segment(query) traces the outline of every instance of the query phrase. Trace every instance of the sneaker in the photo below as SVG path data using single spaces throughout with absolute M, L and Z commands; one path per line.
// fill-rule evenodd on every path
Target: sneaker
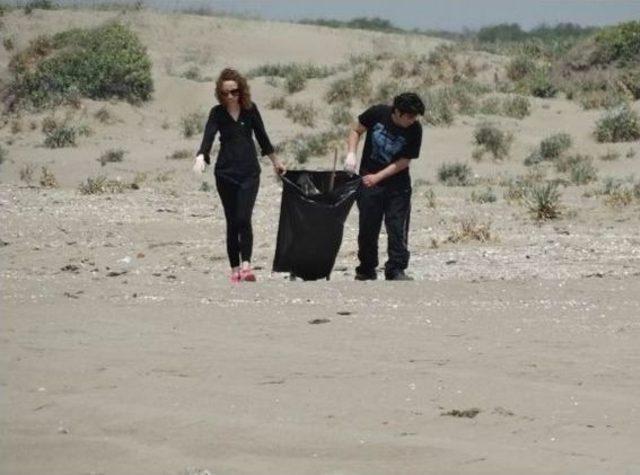
M 241 281 L 250 282 L 256 282 L 256 277 L 253 272 L 251 268 L 246 268 L 248 269 L 241 269 L 240 272 L 240 279 Z
M 241 280 L 241 276 L 239 271 L 232 271 L 230 278 L 230 282 L 234 284 L 237 283 L 239 283 Z
M 377 274 L 375 271 L 369 272 L 364 272 L 356 271 L 355 278 L 355 280 L 360 281 L 377 280 Z
M 413 277 L 409 276 L 402 271 L 397 271 L 389 274 L 385 274 L 385 276 L 386 280 L 393 281 L 414 281 Z

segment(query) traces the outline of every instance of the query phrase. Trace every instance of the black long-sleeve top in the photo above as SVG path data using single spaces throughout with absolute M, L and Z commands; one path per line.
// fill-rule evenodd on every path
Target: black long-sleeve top
M 206 163 L 210 163 L 210 153 L 216 134 L 220 133 L 220 148 L 215 165 L 215 174 L 220 177 L 229 179 L 233 181 L 242 181 L 247 178 L 259 175 L 261 170 L 252 136 L 254 132 L 263 156 L 272 154 L 274 150 L 267 134 L 259 111 L 256 105 L 252 103 L 252 107 L 248 109 L 241 109 L 238 121 L 234 120 L 224 106 L 216 105 L 211 110 L 206 125 L 202 142 L 198 153 L 203 155 Z

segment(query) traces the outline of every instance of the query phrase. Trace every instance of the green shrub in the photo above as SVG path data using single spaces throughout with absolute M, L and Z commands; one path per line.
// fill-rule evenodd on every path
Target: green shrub
M 283 110 L 287 106 L 286 97 L 284 96 L 276 96 L 271 99 L 268 104 L 268 108 L 274 110 Z
M 34 9 L 50 10 L 58 8 L 55 4 L 49 0 L 31 0 L 26 2 L 24 6 L 24 10 L 25 14 L 31 14 Z
M 182 117 L 181 120 L 182 133 L 185 138 L 189 138 L 197 134 L 203 133 L 205 125 L 207 118 L 206 114 L 202 112 L 193 112 Z
M 527 86 L 530 94 L 536 97 L 543 98 L 552 98 L 558 93 L 557 87 L 553 84 L 549 70 L 545 68 L 537 68 L 535 72 L 528 76 L 527 81 Z
M 354 119 L 349 109 L 346 107 L 338 105 L 338 106 L 333 107 L 331 112 L 330 119 L 331 123 L 337 125 L 348 125 L 352 123 Z
M 472 171 L 468 165 L 463 163 L 454 163 L 452 164 L 442 164 L 438 170 L 438 180 L 447 186 L 466 186 L 471 183 Z
M 14 48 L 15 47 L 13 38 L 9 36 L 5 36 L 3 39 L 3 47 L 4 47 L 6 51 L 12 51 Z
M 559 157 L 572 146 L 572 137 L 566 133 L 559 133 L 543 139 L 540 144 L 540 153 L 543 160 L 553 160 Z
M 498 97 L 491 97 L 484 99 L 480 106 L 479 110 L 482 114 L 491 115 L 500 115 L 502 110 L 502 100 Z
M 505 98 L 502 104 L 502 108 L 504 115 L 514 118 L 519 119 L 523 119 L 531 114 L 531 104 L 528 98 L 521 96 L 516 95 Z
M 102 106 L 99 110 L 95 112 L 94 117 L 100 122 L 104 124 L 111 124 L 115 123 L 115 119 L 106 106 Z
M 51 129 L 47 131 L 44 143 L 48 148 L 62 148 L 76 145 L 76 140 L 78 135 L 78 129 L 71 125 L 65 123 L 63 124 L 57 124 Z
M 640 21 L 631 21 L 602 29 L 596 34 L 595 39 L 596 49 L 592 54 L 592 62 L 595 64 L 608 64 L 613 62 L 617 62 L 623 64 L 637 63 L 640 59 Z
M 306 163 L 310 157 L 324 155 L 328 153 L 331 146 L 343 138 L 341 131 L 335 130 L 323 132 L 317 134 L 305 135 L 299 135 L 283 146 L 290 151 L 294 158 L 294 160 L 300 164 Z
M 347 77 L 338 79 L 331 83 L 325 97 L 328 103 L 341 103 L 349 105 L 354 98 L 362 100 L 367 100 L 371 94 L 372 85 L 371 87 L 370 71 L 365 67 L 361 66 L 357 66 L 355 70 Z
M 168 159 L 180 160 L 185 159 L 191 158 L 193 156 L 191 151 L 187 149 L 183 149 L 181 150 L 177 150 L 175 151 L 171 154 L 166 157 Z
M 511 59 L 507 65 L 506 68 L 507 77 L 513 81 L 519 81 L 523 79 L 533 73 L 536 69 L 536 64 L 533 59 L 527 56 L 520 55 Z
M 85 182 L 81 183 L 79 187 L 80 193 L 84 195 L 110 193 L 122 193 L 125 189 L 131 187 L 118 180 L 111 180 L 104 176 L 99 176 L 94 178 L 88 177 Z
M 492 188 L 489 187 L 484 190 L 480 192 L 472 191 L 471 195 L 470 197 L 471 201 L 482 204 L 487 203 L 492 203 L 497 201 L 497 197 Z
M 481 158 L 484 152 L 491 153 L 494 159 L 502 159 L 508 156 L 513 137 L 512 135 L 499 129 L 491 124 L 486 123 L 478 125 L 474 132 L 474 139 L 477 146 L 480 147 L 480 154 L 475 156 L 477 158 Z
M 640 119 L 637 113 L 626 106 L 618 108 L 609 111 L 597 121 L 595 135 L 598 142 L 630 142 L 640 139 Z
M 117 23 L 111 23 L 94 29 L 72 29 L 57 34 L 50 38 L 41 37 L 33 41 L 27 49 L 12 58 L 10 67 L 15 77 L 10 87 L 20 101 L 37 108 L 54 105 L 67 100 L 76 92 L 91 99 L 105 99 L 114 97 L 134 102 L 149 100 L 152 92 L 151 63 L 143 46 L 135 34 L 127 27 Z
M 562 157 L 555 162 L 556 170 L 562 173 L 568 173 L 571 182 L 577 185 L 582 185 L 587 184 L 597 179 L 597 171 L 593 165 L 593 159 L 588 156 L 577 154 L 564 157 Z
M 4 163 L 8 156 L 8 152 L 7 151 L 4 147 L 0 146 L 0 166 L 3 162 Z
M 286 116 L 294 122 L 307 127 L 314 127 L 317 112 L 312 103 L 302 104 L 304 103 L 296 103 L 294 104 L 288 104 L 285 108 Z
M 122 149 L 111 149 L 102 154 L 98 160 L 100 162 L 101 166 L 105 166 L 107 163 L 111 163 L 122 162 L 124 155 L 126 151 Z
M 433 91 L 429 90 L 426 94 L 423 94 L 425 105 L 425 113 L 422 120 L 427 124 L 434 126 L 448 126 L 453 123 L 455 116 L 454 111 L 446 95 L 439 90 Z
M 58 184 L 57 180 L 54 174 L 46 167 L 44 165 L 41 169 L 40 185 L 45 188 L 57 188 Z
M 620 80 L 631 94 L 634 100 L 640 99 L 640 65 L 635 67 L 623 70 L 620 74 Z
M 543 184 L 531 184 L 525 188 L 523 199 L 525 204 L 538 220 L 546 220 L 558 218 L 560 214 L 560 194 L 557 183 L 548 182 Z
M 22 167 L 21 168 L 19 172 L 20 180 L 25 182 L 29 184 L 33 181 L 33 177 L 34 169 L 32 165 L 28 164 L 27 164 Z
M 285 88 L 288 93 L 291 94 L 298 92 L 304 89 L 307 80 L 302 71 L 296 70 L 292 70 L 285 78 Z
M 281 64 L 265 64 L 251 70 L 247 73 L 247 78 L 252 78 L 264 76 L 285 78 L 292 75 L 297 75 L 301 76 L 305 79 L 320 78 L 324 78 L 334 74 L 335 69 L 324 66 L 320 66 L 309 63 L 304 64 L 296 63 Z

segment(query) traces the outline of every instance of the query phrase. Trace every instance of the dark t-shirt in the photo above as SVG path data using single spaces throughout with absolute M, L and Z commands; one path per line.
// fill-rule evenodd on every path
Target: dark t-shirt
M 361 163 L 361 174 L 375 173 L 385 168 L 390 164 L 402 158 L 415 159 L 419 156 L 422 138 L 422 125 L 417 121 L 407 128 L 403 128 L 394 124 L 391 117 L 393 108 L 387 105 L 377 105 L 369 108 L 358 117 L 359 121 L 367 130 L 364 148 Z M 409 188 L 411 184 L 408 168 L 379 183 L 387 187 Z
M 204 155 L 206 163 L 210 163 L 210 153 L 216 134 L 220 133 L 220 148 L 215 165 L 215 175 L 233 181 L 240 182 L 260 174 L 260 165 L 257 158 L 257 154 L 253 139 L 254 134 L 260 146 L 262 155 L 270 155 L 274 150 L 266 132 L 260 113 L 256 105 L 252 104 L 251 109 L 241 109 L 240 114 L 237 121 L 232 118 L 224 106 L 216 105 L 211 109 L 198 153 Z

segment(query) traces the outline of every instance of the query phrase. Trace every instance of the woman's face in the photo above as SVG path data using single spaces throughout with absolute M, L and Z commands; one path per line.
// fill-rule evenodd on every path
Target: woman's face
M 232 80 L 227 80 L 222 83 L 221 92 L 223 99 L 225 105 L 234 105 L 239 103 L 240 91 L 237 82 Z

